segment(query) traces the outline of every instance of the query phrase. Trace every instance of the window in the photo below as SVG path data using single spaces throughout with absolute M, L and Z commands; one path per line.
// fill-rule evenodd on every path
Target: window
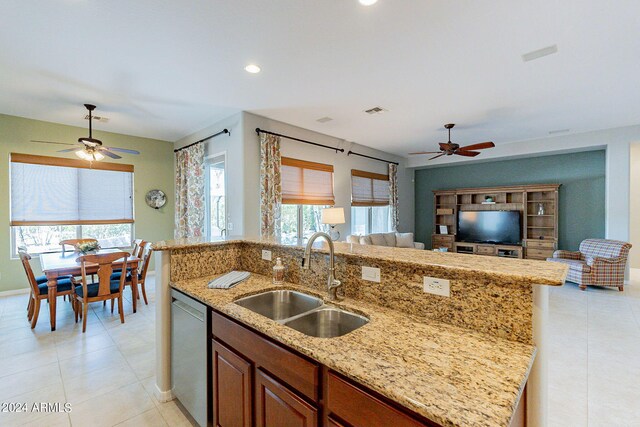
M 389 206 L 373 206 L 369 207 L 359 206 L 352 206 L 351 211 L 351 234 L 356 235 L 362 235 L 374 233 L 388 232 L 391 231 L 390 211 Z
M 281 173 L 282 187 L 281 228 L 281 237 L 283 241 L 290 241 L 308 238 L 317 231 L 328 231 L 329 227 L 321 223 L 321 212 L 324 207 L 333 206 L 335 198 L 333 191 L 333 166 L 283 157 Z
M 40 253 L 60 250 L 59 240 L 95 237 L 103 248 L 130 246 L 133 234 L 133 166 L 129 165 L 95 162 L 11 153 L 10 185 L 12 254 L 17 254 L 18 247 L 25 246 L 30 253 Z
M 206 193 L 205 223 L 206 231 L 208 238 L 224 236 L 226 232 L 226 197 L 225 174 L 225 155 L 221 154 L 206 160 L 205 172 L 206 178 L 206 187 L 208 190 Z
M 389 180 L 388 175 L 378 174 L 364 171 L 352 170 L 351 234 L 357 235 L 361 235 L 374 233 L 387 232 L 391 230 L 391 224 L 389 204 Z
M 60 251 L 61 249 L 59 243 L 61 240 L 81 238 L 96 238 L 102 248 L 130 247 L 133 237 L 133 224 L 129 223 L 123 224 L 72 225 L 21 226 L 12 227 L 12 255 L 15 257 L 18 253 L 18 248 L 25 247 L 31 255 L 36 254 Z

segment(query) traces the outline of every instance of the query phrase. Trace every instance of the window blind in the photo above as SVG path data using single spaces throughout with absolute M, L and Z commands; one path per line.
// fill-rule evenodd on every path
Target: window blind
M 333 166 L 324 164 L 283 157 L 281 159 L 281 177 L 282 199 L 283 204 L 332 205 L 336 204 L 333 189 Z
M 389 188 L 389 179 L 388 175 L 379 174 L 357 170 L 352 170 L 352 206 L 382 206 L 389 205 L 389 199 L 390 195 Z
M 91 166 L 86 161 L 40 156 L 27 155 L 11 153 L 11 226 L 34 225 L 63 225 L 133 223 L 133 166 L 127 165 L 94 162 Z

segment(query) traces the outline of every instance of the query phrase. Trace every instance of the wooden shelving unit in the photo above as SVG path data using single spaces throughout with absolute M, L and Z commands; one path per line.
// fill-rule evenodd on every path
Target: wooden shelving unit
M 558 234 L 558 190 L 561 184 L 542 184 L 538 185 L 511 186 L 483 188 L 471 188 L 434 191 L 434 232 L 432 236 L 432 248 L 446 247 L 450 251 L 517 258 L 544 259 L 552 256 L 553 251 L 557 248 Z M 502 210 L 514 210 L 522 213 L 522 244 L 518 246 L 476 244 L 456 241 L 457 216 L 459 211 L 499 211 Z M 447 225 L 447 234 L 440 234 L 439 225 Z M 486 204 L 487 197 L 491 198 L 496 203 Z

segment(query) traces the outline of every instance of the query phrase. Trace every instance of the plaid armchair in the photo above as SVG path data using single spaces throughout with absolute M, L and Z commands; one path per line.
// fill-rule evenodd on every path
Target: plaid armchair
M 569 265 L 568 281 L 578 283 L 581 289 L 585 290 L 587 285 L 616 287 L 623 292 L 625 269 L 629 251 L 632 245 L 626 242 L 602 239 L 587 239 L 581 242 L 578 252 L 561 250 L 555 251 L 552 258 L 547 258 L 547 261 L 560 262 Z

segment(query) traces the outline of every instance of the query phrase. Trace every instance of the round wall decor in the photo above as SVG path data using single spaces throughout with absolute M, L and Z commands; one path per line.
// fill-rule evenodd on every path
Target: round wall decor
M 145 200 L 147 205 L 155 209 L 158 209 L 165 205 L 167 200 L 166 195 L 163 191 L 155 189 L 146 193 Z

